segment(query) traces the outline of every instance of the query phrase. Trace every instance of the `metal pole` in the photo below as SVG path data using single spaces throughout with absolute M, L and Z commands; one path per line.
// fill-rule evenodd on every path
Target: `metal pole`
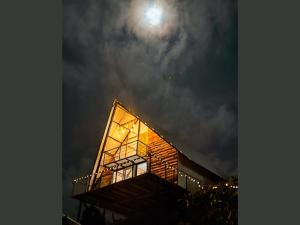
M 77 217 L 77 222 L 80 222 L 81 210 L 82 206 L 82 202 L 80 201 L 78 212 Z
M 139 149 L 140 134 L 140 120 L 138 120 L 138 128 L 137 141 L 136 150 L 136 154 L 139 155 L 140 154 Z
M 186 180 L 186 189 L 187 191 L 188 181 L 187 176 L 185 176 Z
M 151 152 L 149 152 L 149 171 L 151 174 Z
M 86 193 L 88 190 L 89 176 L 85 182 L 87 183 L 83 183 L 85 190 Z

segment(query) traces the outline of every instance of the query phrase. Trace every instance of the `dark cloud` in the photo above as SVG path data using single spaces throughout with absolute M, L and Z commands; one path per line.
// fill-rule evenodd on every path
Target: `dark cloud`
M 174 1 L 166 0 L 171 10 L 175 14 L 172 18 L 172 23 L 162 35 L 148 34 L 143 36 L 134 21 L 132 10 L 134 1 L 105 0 L 70 1 L 64 0 L 64 20 L 63 53 L 64 62 L 63 95 L 63 158 L 64 210 L 71 213 L 75 203 L 70 199 L 72 178 L 89 173 L 92 168 L 113 99 L 117 98 L 152 125 L 167 132 L 171 138 L 177 142 L 182 151 L 199 163 L 224 176 L 237 174 L 237 22 L 236 1 L 227 0 L 182 0 Z

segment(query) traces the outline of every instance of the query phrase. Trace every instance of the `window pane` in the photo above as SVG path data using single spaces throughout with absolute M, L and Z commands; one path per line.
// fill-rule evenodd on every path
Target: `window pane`
M 122 170 L 120 170 L 116 172 L 117 176 L 116 177 L 116 182 L 122 181 L 123 179 L 123 172 L 125 171 Z
M 123 124 L 128 123 L 128 122 L 133 120 L 136 119 L 134 116 L 129 113 L 124 109 L 120 106 L 118 105 L 115 112 L 113 120 L 120 124 Z
M 125 169 L 124 179 L 127 179 L 132 178 L 132 167 Z
M 148 130 L 149 130 L 148 128 L 144 123 L 140 122 L 140 127 L 139 140 L 146 144 L 148 144 L 148 132 L 149 134 Z
M 147 169 L 147 164 L 145 161 L 144 163 L 138 164 L 137 167 L 137 176 L 142 174 L 146 173 Z
M 106 144 L 104 150 L 105 151 L 110 150 L 116 148 L 120 146 L 120 142 L 117 141 L 108 136 L 107 139 Z
M 136 153 L 137 143 L 138 142 L 131 142 L 133 143 L 129 143 L 127 146 L 127 151 L 126 153 L 127 157 L 131 156 L 136 155 L 137 151 Z
M 147 152 L 147 148 L 145 144 L 141 142 L 138 142 L 138 148 L 137 155 L 141 156 L 142 157 L 146 156 Z
M 115 183 L 116 179 L 116 172 L 113 173 L 112 183 Z

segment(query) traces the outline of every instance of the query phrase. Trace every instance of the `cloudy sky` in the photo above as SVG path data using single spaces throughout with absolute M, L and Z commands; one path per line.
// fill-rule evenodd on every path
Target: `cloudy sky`
M 128 0 L 64 0 L 63 45 L 64 74 L 63 79 L 63 195 L 64 213 L 73 214 L 78 203 L 70 198 L 72 188 L 71 179 L 90 173 L 98 150 L 112 102 L 116 98 L 154 127 L 163 131 L 193 160 L 222 176 L 237 175 L 237 4 L 235 0 Z M 148 8 L 154 5 L 160 8 L 149 16 Z

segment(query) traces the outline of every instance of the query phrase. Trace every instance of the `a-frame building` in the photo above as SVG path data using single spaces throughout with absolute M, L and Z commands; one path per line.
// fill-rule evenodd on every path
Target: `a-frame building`
M 137 116 L 132 113 L 119 102 L 115 100 L 112 107 L 100 147 L 97 155 L 92 173 L 88 176 L 75 180 L 73 192 L 73 197 L 83 202 L 106 208 L 124 215 L 128 215 L 136 213 L 140 210 L 146 210 L 164 204 L 170 207 L 174 202 L 187 193 L 193 193 L 196 189 L 202 185 L 216 184 L 224 180 L 222 178 L 194 162 L 187 157 L 179 150 L 169 142 L 155 130 Z

